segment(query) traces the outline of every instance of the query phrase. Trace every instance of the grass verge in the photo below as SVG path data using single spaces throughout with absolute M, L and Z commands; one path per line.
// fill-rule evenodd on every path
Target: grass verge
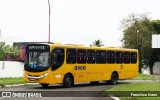
M 139 76 L 135 78 L 132 79 L 137 80 L 158 80 L 160 79 L 152 75 L 143 74 L 139 74 Z
M 6 85 L 17 84 L 19 84 L 28 83 L 24 81 L 22 77 L 18 77 L 20 78 L 0 78 L 0 86 L 3 87 Z
M 105 91 L 106 96 L 107 95 L 110 95 L 118 97 L 120 97 L 120 100 L 158 100 L 156 99 L 160 100 L 160 82 L 150 82 L 146 83 L 142 83 L 128 84 L 117 85 L 110 89 Z

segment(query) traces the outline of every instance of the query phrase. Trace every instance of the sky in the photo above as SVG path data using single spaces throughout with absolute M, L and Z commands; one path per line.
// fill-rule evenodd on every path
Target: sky
M 153 19 L 160 19 L 160 14 L 159 12 L 160 8 L 159 3 L 160 5 L 160 0 L 50 0 L 51 8 L 51 35 L 50 40 L 55 43 L 70 44 L 79 44 L 90 45 L 95 40 L 100 39 L 105 46 L 121 46 L 122 44 L 120 40 L 122 39 L 123 35 L 122 29 L 120 29 L 122 19 L 126 18 L 131 13 L 137 14 L 142 13 L 149 13 L 149 16 Z M 41 42 L 48 41 L 49 28 L 48 13 L 48 0 L 0 0 L 0 23 L 1 37 L 8 37 L 12 36 L 14 42 Z

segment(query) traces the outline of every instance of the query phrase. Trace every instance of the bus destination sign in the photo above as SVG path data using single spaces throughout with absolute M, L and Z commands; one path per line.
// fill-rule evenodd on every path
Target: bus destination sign
M 46 46 L 28 46 L 29 51 L 30 50 L 39 49 L 43 50 L 46 49 Z

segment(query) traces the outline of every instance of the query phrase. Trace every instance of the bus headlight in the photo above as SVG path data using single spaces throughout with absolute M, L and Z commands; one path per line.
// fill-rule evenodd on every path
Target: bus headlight
M 48 75 L 48 72 L 44 73 L 46 74 L 43 74 L 44 77 Z

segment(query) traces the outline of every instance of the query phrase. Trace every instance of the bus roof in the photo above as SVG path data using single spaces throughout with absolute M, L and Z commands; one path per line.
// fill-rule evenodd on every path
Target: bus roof
M 57 43 L 53 43 L 49 42 L 51 43 L 38 43 L 29 44 L 27 45 L 32 45 L 36 44 L 34 45 L 39 44 L 48 45 L 52 47 L 57 47 L 66 48 L 70 48 L 83 49 L 90 49 L 103 50 L 107 50 L 105 49 L 109 50 L 113 50 L 122 51 L 120 50 L 125 51 L 139 51 L 136 49 L 132 49 L 117 47 L 112 47 L 104 46 L 100 47 L 96 46 L 87 46 L 80 44 L 65 44 Z
M 104 46 L 100 47 L 94 46 L 87 46 L 79 44 L 68 44 L 54 43 L 36 43 L 34 44 L 39 44 L 50 45 L 52 47 L 57 47 L 66 48 L 70 48 L 83 49 L 90 49 L 103 50 L 107 50 L 105 49 L 109 50 L 113 50 L 122 51 L 120 50 L 125 51 L 139 51 L 136 49 L 131 49 L 118 47 L 114 47 Z

